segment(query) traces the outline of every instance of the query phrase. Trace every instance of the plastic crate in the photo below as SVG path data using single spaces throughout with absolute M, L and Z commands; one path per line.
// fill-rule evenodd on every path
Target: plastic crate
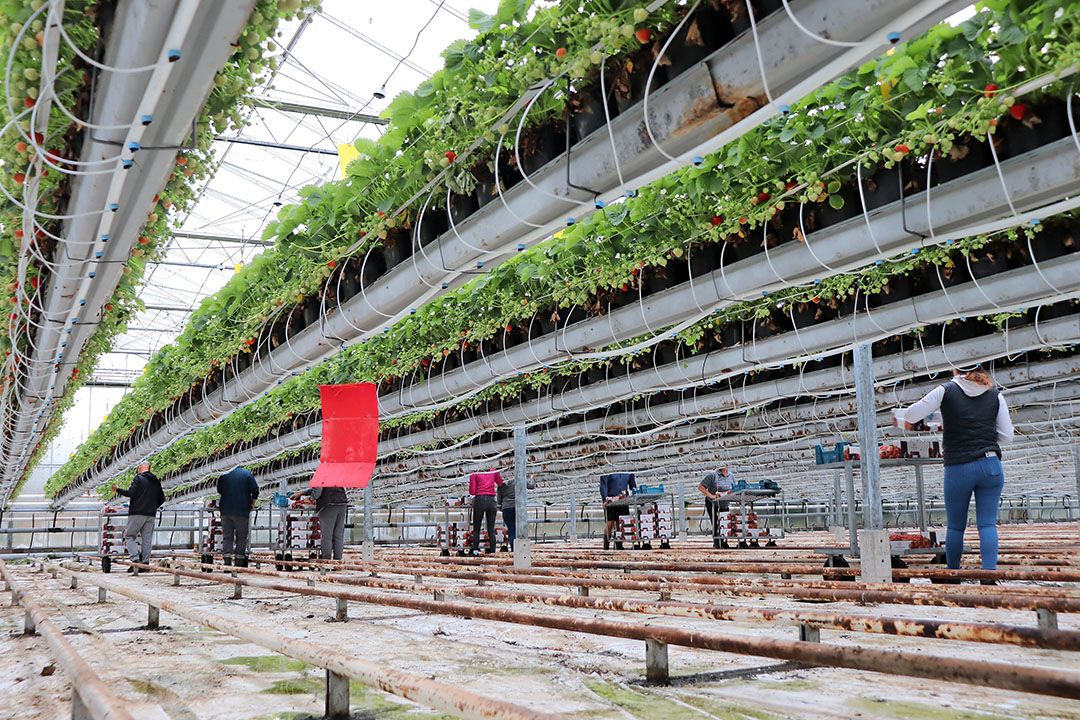
M 819 444 L 815 446 L 815 464 L 827 464 L 844 461 L 844 449 L 850 445 L 850 443 L 844 442 L 838 442 L 833 449 L 827 450 L 823 445 Z

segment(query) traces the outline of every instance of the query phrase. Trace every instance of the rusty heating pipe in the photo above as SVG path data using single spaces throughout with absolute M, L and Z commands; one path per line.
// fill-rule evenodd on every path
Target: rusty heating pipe
M 74 702 L 79 701 L 95 720 L 134 720 L 125 707 L 123 703 L 97 675 L 66 638 L 62 630 L 53 622 L 39 605 L 30 599 L 26 591 L 19 588 L 9 573 L 4 561 L 0 559 L 0 574 L 33 620 L 37 631 L 47 642 L 57 662 L 71 681 Z
M 672 645 L 821 665 L 949 681 L 1016 691 L 1080 699 L 1080 672 L 978 660 L 950 658 L 903 651 L 829 645 L 823 643 L 740 637 L 651 625 L 552 615 L 445 600 L 430 600 L 351 590 L 333 590 L 303 585 L 238 577 L 229 578 L 235 584 L 311 596 L 343 599 L 372 604 L 405 608 L 428 613 L 471 618 L 643 641 L 651 640 Z M 207 574 L 194 571 L 171 569 L 166 572 L 205 580 Z M 153 571 L 162 568 L 138 563 L 130 564 Z
M 326 582 L 428 594 L 443 591 L 473 598 L 576 608 L 760 623 L 806 624 L 820 627 L 865 633 L 1015 645 L 1060 650 L 1080 650 L 1080 631 L 1049 630 L 993 623 L 947 622 L 929 619 L 903 618 L 824 612 L 805 612 L 776 609 L 665 601 L 648 601 L 620 598 L 601 598 L 459 586 L 441 587 L 375 577 L 295 575 L 279 571 L 221 566 L 220 571 L 280 578 L 315 579 Z M 229 579 L 211 575 L 205 577 L 219 583 L 229 583 Z M 203 568 L 212 566 L 200 563 Z
M 481 696 L 459 687 L 437 682 L 421 676 L 381 666 L 327 646 L 271 632 L 255 625 L 238 622 L 234 619 L 189 607 L 124 585 L 95 574 L 89 579 L 84 571 L 75 571 L 63 565 L 49 565 L 68 575 L 79 575 L 88 582 L 139 602 L 153 606 L 201 626 L 208 627 L 279 653 L 357 680 L 368 686 L 409 700 L 425 706 L 465 718 L 504 720 L 556 720 L 565 716 L 534 711 L 510 703 Z M 139 563 L 125 563 L 152 570 L 161 569 Z M 205 574 L 189 573 L 193 576 L 206 578 Z M 230 582 L 245 582 L 234 577 Z
M 919 585 L 915 586 L 897 583 L 866 583 L 859 581 L 838 581 L 807 579 L 792 579 L 728 577 L 720 575 L 662 575 L 625 571 L 621 573 L 609 572 L 579 572 L 557 568 L 515 568 L 504 565 L 488 565 L 476 566 L 464 565 L 464 567 L 476 567 L 471 572 L 483 571 L 488 573 L 541 575 L 570 578 L 583 577 L 614 577 L 663 582 L 682 580 L 721 585 L 753 585 L 757 587 L 809 587 L 846 589 L 859 588 L 921 593 L 934 592 L 934 586 Z M 1080 597 L 1080 590 L 1066 587 L 1002 586 L 973 585 L 952 588 L 949 592 L 963 592 L 976 594 L 1066 597 Z M 378 563 L 350 562 L 339 565 L 339 561 L 312 560 L 290 561 L 272 560 L 276 563 L 324 565 L 330 563 L 334 566 L 393 573 L 410 574 L 422 573 L 424 568 L 446 567 L 448 563 L 430 563 L 400 560 L 393 565 Z M 432 570 L 427 570 L 428 574 L 437 574 Z
M 532 585 L 569 585 L 649 592 L 666 590 L 742 596 L 778 595 L 800 600 L 842 602 L 846 601 L 873 604 L 909 604 L 913 605 L 1001 609 L 1008 610 L 1047 610 L 1060 613 L 1080 613 L 1080 599 L 1049 596 L 1025 597 L 975 592 L 976 588 L 964 589 L 950 587 L 946 590 L 896 585 L 868 584 L 864 590 L 859 584 L 835 583 L 843 587 L 825 588 L 779 585 L 790 581 L 771 581 L 767 584 L 754 584 L 750 581 L 708 577 L 697 580 L 682 579 L 653 581 L 596 578 L 587 573 L 552 575 L 530 575 L 528 570 L 520 569 L 512 573 L 507 568 L 505 581 Z M 455 579 L 480 580 L 493 578 L 489 572 L 424 569 L 384 568 L 378 571 L 400 574 L 426 574 Z M 275 561 L 280 564 L 315 565 L 369 571 L 372 567 L 334 561 Z M 875 587 L 886 587 L 891 589 L 879 590 Z M 979 586 L 978 590 L 993 590 Z

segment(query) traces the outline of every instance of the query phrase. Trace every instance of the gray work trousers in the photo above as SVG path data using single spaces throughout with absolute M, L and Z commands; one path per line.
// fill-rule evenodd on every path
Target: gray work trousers
M 136 515 L 129 515 L 124 535 L 130 561 L 146 563 L 149 561 L 152 549 L 153 535 L 155 527 L 156 516 Z
M 344 535 L 348 505 L 328 505 L 318 511 L 321 536 L 321 559 L 341 560 L 343 556 Z
M 248 549 L 248 541 L 250 524 L 248 515 L 221 515 L 221 524 L 223 536 L 222 545 L 223 557 L 238 556 L 246 556 Z

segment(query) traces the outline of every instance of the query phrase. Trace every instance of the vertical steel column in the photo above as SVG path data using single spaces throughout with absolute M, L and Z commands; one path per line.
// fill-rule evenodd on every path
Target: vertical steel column
M 685 540 L 689 538 L 689 532 L 683 483 L 681 481 L 676 484 L 678 520 L 679 535 L 680 539 Z
M 373 495 L 372 486 L 373 480 L 370 480 L 363 490 L 364 509 L 363 526 L 363 534 L 362 557 L 365 562 L 374 562 L 374 556 L 373 503 Z
M 854 347 L 854 360 L 858 432 L 860 447 L 860 470 L 863 487 L 863 512 L 864 526 L 859 538 L 860 578 L 866 582 L 892 582 L 891 551 L 888 532 L 884 527 L 881 487 L 880 460 L 878 447 L 877 420 L 874 398 L 874 383 L 871 347 L 868 343 Z
M 843 527 L 842 505 L 841 473 L 838 469 L 833 471 L 833 496 L 832 519 L 832 524 L 834 528 L 838 528 Z
M 577 542 L 577 508 L 576 493 L 571 493 L 569 504 L 569 538 L 570 542 Z
M 1080 528 L 1080 444 L 1078 444 L 1073 447 L 1074 453 L 1074 469 L 1076 478 L 1077 490 L 1077 494 L 1076 498 L 1077 504 L 1077 516 L 1078 528 Z
M 330 670 L 326 670 L 325 717 L 329 720 L 347 720 L 350 716 L 350 680 L 348 676 L 340 675 Z
M 926 510 L 925 491 L 923 467 L 920 463 L 916 462 L 914 467 L 916 484 L 918 522 L 918 526 L 921 532 L 926 532 L 928 522 Z
M 860 459 L 860 471 L 863 487 L 863 512 L 865 529 L 880 529 L 884 528 L 880 480 L 880 461 L 878 451 L 876 410 L 874 400 L 874 383 L 871 348 L 868 343 L 854 347 L 854 361 L 858 430 L 858 435 L 861 454 Z
M 287 502 L 285 507 L 279 507 L 279 519 L 278 530 L 276 540 L 277 548 L 284 553 L 286 542 L 284 535 L 287 523 Z M 284 477 L 280 479 L 278 492 L 282 495 L 287 495 L 287 481 Z
M 847 512 L 847 525 L 849 540 L 851 554 L 855 556 L 859 555 L 859 549 L 857 537 L 857 520 L 855 506 L 855 496 L 854 475 L 852 461 L 849 460 L 845 462 L 845 468 Z
M 516 427 L 514 431 L 514 473 L 515 495 L 516 535 L 514 550 L 514 567 L 531 567 L 531 540 L 529 536 L 528 497 L 526 459 L 526 431 L 524 427 Z

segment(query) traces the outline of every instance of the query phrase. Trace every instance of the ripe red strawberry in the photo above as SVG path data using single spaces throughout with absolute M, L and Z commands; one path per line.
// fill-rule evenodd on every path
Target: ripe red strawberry
M 24 235 L 24 231 L 20 228 L 21 229 L 16 229 L 14 232 L 15 237 L 21 239 Z
M 1022 120 L 1026 113 L 1026 105 L 1022 103 L 1014 103 L 1009 109 L 1010 115 L 1016 120 Z
M 649 42 L 652 38 L 652 30 L 648 28 L 642 28 L 635 31 L 635 36 L 640 43 L 645 44 Z
M 34 142 L 39 145 L 44 143 L 45 138 L 43 134 L 34 132 L 33 135 Z
M 30 278 L 30 284 L 32 288 L 36 289 L 40 286 L 40 281 L 38 277 L 35 276 Z
M 336 268 L 337 264 L 336 260 L 331 260 L 327 262 L 327 267 L 331 269 L 332 269 Z
M 993 97 L 996 93 L 998 89 L 998 85 L 991 83 L 985 86 L 983 91 L 984 97 L 989 98 Z
M 33 108 L 37 102 L 32 98 L 28 97 L 24 99 L 24 106 L 27 108 Z
M 505 327 L 505 331 L 509 333 L 510 331 L 511 333 L 513 329 L 512 325 L 508 324 Z
M 110 303 L 109 303 L 104 306 L 104 308 L 106 312 L 110 312 L 113 310 L 114 306 Z
M 16 142 L 15 148 L 18 153 L 24 153 L 27 151 L 28 147 L 26 143 L 22 141 Z
M 566 57 L 567 53 L 567 49 L 564 47 L 559 47 L 555 52 L 556 58 L 562 59 Z
M 148 237 L 144 236 L 140 236 L 138 239 L 138 244 L 143 245 L 149 244 L 150 241 Z
M 12 176 L 15 182 L 20 185 L 24 183 L 26 178 L 24 173 L 16 173 Z
M 759 203 L 767 202 L 771 197 L 770 193 L 763 192 L 759 192 L 757 199 Z
M 714 226 L 718 226 L 723 222 L 723 218 L 715 214 L 711 219 L 711 224 Z
M 910 151 L 909 147 L 905 144 L 899 144 L 895 146 L 895 151 L 905 155 L 909 153 Z
M 456 160 L 457 154 L 453 151 L 447 151 L 444 155 L 449 162 L 452 163 Z

